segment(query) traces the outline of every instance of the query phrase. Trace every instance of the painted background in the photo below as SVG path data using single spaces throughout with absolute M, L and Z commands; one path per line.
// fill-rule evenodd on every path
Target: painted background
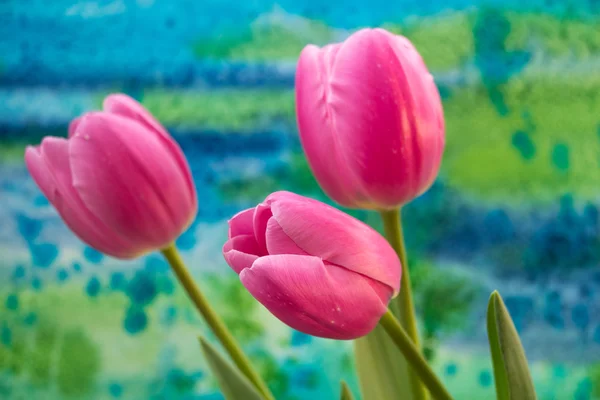
M 194 338 L 206 330 L 171 275 L 166 264 L 155 254 L 130 263 L 110 259 L 81 244 L 67 229 L 30 179 L 23 165 L 24 146 L 50 134 L 64 136 L 70 119 L 87 110 L 98 109 L 105 94 L 119 90 L 137 98 L 168 127 L 190 159 L 201 202 L 197 221 L 177 242 L 194 274 L 267 378 L 278 399 L 337 399 L 339 379 L 346 379 L 357 392 L 350 343 L 315 339 L 289 329 L 273 318 L 241 288 L 236 276 L 223 261 L 219 250 L 226 236 L 226 219 L 238 210 L 254 205 L 272 190 L 285 189 L 326 200 L 312 178 L 298 145 L 294 116 L 293 79 L 296 58 L 304 44 L 340 41 L 361 26 L 381 26 L 411 38 L 433 73 L 443 98 L 447 123 L 447 148 L 440 177 L 432 189 L 405 209 L 406 230 L 417 301 L 429 357 L 457 399 L 493 399 L 493 382 L 483 321 L 487 297 L 493 289 L 500 289 L 521 333 L 541 400 L 586 400 L 600 397 L 600 81 L 600 3 L 596 0 L 483 1 L 343 0 L 261 0 L 228 2 L 221 0 L 159 0 L 66 1 L 0 0 L 0 399 L 221 399 Z M 365 211 L 352 214 L 380 228 L 377 215 Z

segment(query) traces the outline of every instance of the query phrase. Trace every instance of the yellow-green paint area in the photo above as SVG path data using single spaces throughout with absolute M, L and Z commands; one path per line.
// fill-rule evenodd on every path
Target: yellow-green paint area
M 593 197 L 600 186 L 600 117 L 597 112 L 600 106 L 600 76 L 591 74 L 582 79 L 568 79 L 558 76 L 543 76 L 525 71 L 524 76 L 512 79 L 501 89 L 510 112 L 505 116 L 500 116 L 490 101 L 484 86 L 457 91 L 444 103 L 447 129 L 447 147 L 443 162 L 443 176 L 451 186 L 480 198 L 506 202 L 517 201 L 543 201 L 551 200 L 564 193 L 572 193 L 577 196 L 588 199 Z

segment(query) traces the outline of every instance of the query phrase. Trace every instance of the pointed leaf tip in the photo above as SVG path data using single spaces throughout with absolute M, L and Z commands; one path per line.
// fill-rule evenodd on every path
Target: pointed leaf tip
M 516 329 L 508 311 L 499 293 L 495 290 L 490 297 L 487 310 L 487 324 L 488 336 L 493 365 L 497 396 L 497 400 L 536 400 L 536 395 L 524 350 Z
M 354 400 L 354 398 L 351 391 L 346 382 L 342 380 L 341 383 L 341 395 L 340 399 L 343 400 Z
M 203 352 L 209 367 L 218 383 L 226 400 L 263 400 L 263 398 L 246 378 L 223 356 L 203 337 L 198 337 Z

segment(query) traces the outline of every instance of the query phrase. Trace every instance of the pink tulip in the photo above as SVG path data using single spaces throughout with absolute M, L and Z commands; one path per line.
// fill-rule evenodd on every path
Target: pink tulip
M 189 166 L 180 148 L 163 127 L 136 101 L 122 94 L 109 95 L 104 102 L 104 111 L 87 113 L 70 123 L 68 138 L 45 137 L 40 146 L 26 148 L 25 159 L 28 170 L 37 184 L 71 230 L 82 240 L 97 250 L 118 258 L 127 259 L 168 246 L 191 224 L 197 211 L 197 199 Z
M 445 141 L 443 112 L 440 97 L 433 79 L 418 53 L 408 39 L 394 35 L 382 29 L 363 29 L 353 34 L 344 42 L 319 48 L 313 45 L 306 46 L 300 55 L 296 76 L 296 102 L 297 120 L 302 144 L 312 170 L 323 190 L 336 202 L 347 207 L 377 209 L 381 210 L 399 207 L 426 191 L 434 181 L 439 169 Z
M 229 221 L 229 239 L 223 247 L 224 259 L 239 276 L 242 283 L 254 297 L 279 319 L 293 328 L 315 336 L 338 339 L 352 339 L 365 335 L 371 331 L 385 312 L 389 300 L 398 293 L 401 274 L 401 266 L 397 256 L 385 239 L 367 225 L 334 208 L 320 202 L 288 192 L 277 192 L 268 196 L 264 202 L 253 208 L 240 212 Z

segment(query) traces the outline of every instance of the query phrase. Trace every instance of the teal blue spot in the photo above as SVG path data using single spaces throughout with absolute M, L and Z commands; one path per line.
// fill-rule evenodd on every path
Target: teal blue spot
M 513 134 L 512 139 L 512 145 L 518 150 L 522 157 L 526 160 L 531 160 L 535 156 L 536 150 L 535 145 L 528 134 L 523 131 L 518 131 Z
M 101 286 L 99 279 L 96 277 L 91 277 L 86 286 L 86 292 L 89 297 L 95 297 L 99 294 Z
M 314 388 L 318 385 L 319 377 L 318 371 L 317 371 L 312 367 L 296 368 L 294 379 L 296 380 L 298 384 L 307 388 Z
M 296 347 L 304 345 L 311 343 L 312 339 L 312 336 L 306 334 L 295 330 L 293 330 L 292 332 L 291 343 L 292 347 Z
M 176 368 L 169 371 L 167 379 L 168 385 L 172 387 L 176 393 L 182 394 L 190 392 L 194 388 L 196 379 L 195 375 L 190 375 L 186 374 L 183 370 Z
M 33 205 L 36 207 L 44 207 L 49 205 L 49 203 L 47 199 L 43 195 L 40 195 L 36 196 L 33 202 Z
M 115 291 L 119 291 L 125 289 L 126 284 L 126 280 L 124 274 L 121 272 L 113 272 L 111 275 L 109 285 L 111 289 Z
M 164 276 L 157 280 L 158 291 L 166 295 L 170 295 L 174 293 L 175 287 L 175 286 L 172 279 L 167 276 Z
M 165 325 L 170 325 L 174 323 L 177 314 L 177 310 L 175 306 L 171 305 L 172 306 L 167 307 L 162 316 L 161 322 Z
M 32 288 L 37 291 L 41 290 L 43 285 L 41 279 L 38 277 L 33 277 L 31 283 Z
M 22 265 L 17 265 L 14 270 L 13 273 L 13 280 L 17 281 L 25 277 L 25 267 Z
M 67 270 L 63 268 L 57 272 L 57 278 L 59 282 L 64 282 L 68 279 L 69 275 Z
M 157 294 L 157 289 L 155 281 L 148 276 L 147 274 L 139 272 L 132 279 L 127 287 L 127 294 L 133 303 L 140 306 L 144 306 L 150 304 L 155 298 Z
M 578 383 L 575 393 L 575 399 L 573 400 L 590 400 L 591 398 L 592 391 L 593 387 L 591 380 L 588 378 L 584 378 L 583 380 Z
M 141 332 L 146 328 L 148 323 L 148 319 L 146 314 L 143 310 L 136 307 L 131 307 L 127 310 L 124 322 L 124 328 L 129 334 L 134 335 Z
M 50 243 L 44 243 L 42 244 L 32 244 L 30 248 L 34 265 L 41 268 L 48 268 L 55 261 L 59 254 L 58 246 Z
M 10 346 L 12 342 L 12 333 L 10 329 L 7 325 L 8 324 L 4 323 L 1 330 L 0 331 L 0 342 L 6 346 Z
M 84 258 L 89 262 L 94 264 L 98 264 L 103 260 L 104 256 L 103 254 L 94 249 L 90 247 L 86 246 L 84 249 L 83 254 Z
M 121 397 L 121 396 L 123 393 L 123 388 L 120 384 L 116 383 L 112 383 L 109 387 L 109 392 L 112 397 L 117 398 Z
M 570 162 L 569 159 L 569 149 L 567 145 L 562 143 L 560 144 L 556 144 L 553 149 L 551 157 L 553 165 L 558 169 L 562 171 L 568 170 Z
M 146 258 L 145 263 L 145 268 L 147 272 L 152 274 L 161 273 L 167 272 L 169 270 L 169 266 L 163 258 L 153 255 Z
M 34 219 L 30 218 L 25 215 L 20 214 L 16 216 L 17 222 L 17 228 L 22 237 L 29 243 L 37 238 L 41 232 L 42 225 L 41 221 Z
M 458 369 L 456 364 L 452 362 L 448 364 L 447 364 L 445 368 L 445 375 L 451 377 L 456 375 Z
M 190 229 L 180 236 L 176 241 L 176 245 L 179 249 L 183 251 L 187 251 L 193 249 L 197 242 L 193 231 Z
M 589 308 L 586 304 L 578 303 L 573 308 L 571 314 L 572 320 L 575 326 L 580 329 L 585 331 L 589 325 L 590 321 L 590 315 Z
M 37 321 L 37 315 L 33 312 L 31 312 L 27 314 L 27 315 L 24 319 L 24 323 L 29 326 L 30 326 L 34 325 Z
M 492 383 L 492 379 L 491 374 L 489 371 L 485 370 L 486 371 L 481 371 L 479 375 L 479 382 L 482 387 L 489 387 Z
M 553 366 L 553 373 L 554 377 L 560 379 L 564 379 L 567 375 L 567 370 L 563 364 L 557 364 Z
M 7 296 L 5 304 L 6 309 L 13 311 L 17 310 L 19 307 L 19 300 L 16 294 L 11 294 Z
M 74 262 L 72 266 L 73 270 L 76 272 L 81 272 L 82 268 L 81 264 L 78 262 Z
M 35 276 L 31 279 L 31 286 L 33 289 L 34 290 L 41 290 L 43 285 L 42 286 L 42 281 L 39 277 Z

